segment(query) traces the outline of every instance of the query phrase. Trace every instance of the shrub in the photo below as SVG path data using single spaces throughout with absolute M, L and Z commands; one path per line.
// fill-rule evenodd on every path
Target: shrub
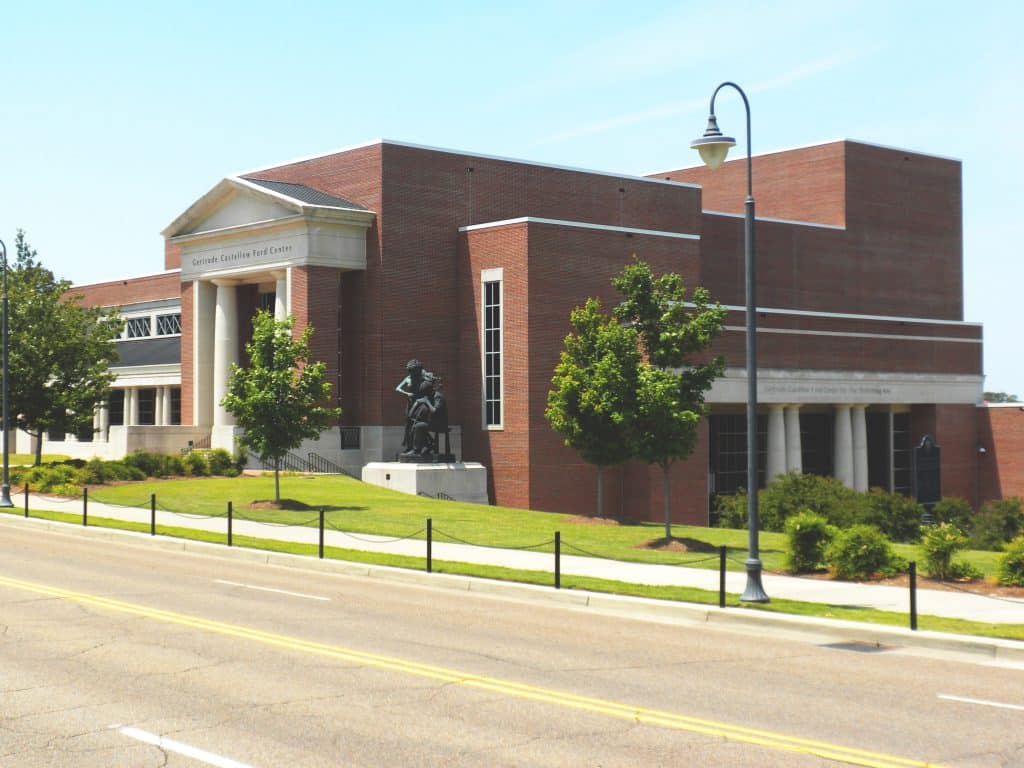
M 847 529 L 839 531 L 831 543 L 826 549 L 826 560 L 835 577 L 841 579 L 862 579 L 871 577 L 877 574 L 892 575 L 907 566 L 904 561 L 895 555 L 889 542 L 877 528 L 869 525 L 857 524 Z
M 955 552 L 966 549 L 968 544 L 968 537 L 957 527 L 948 523 L 942 523 L 936 526 L 928 526 L 922 538 L 921 545 L 921 551 L 925 567 L 926 573 L 934 578 L 945 580 L 956 578 L 952 559 Z
M 22 482 L 28 482 L 32 489 L 42 492 L 50 492 L 74 495 L 78 492 L 74 486 L 77 470 L 72 466 L 64 464 L 52 464 L 32 467 L 22 478 Z
M 183 462 L 186 473 L 193 476 L 205 476 L 210 474 L 210 469 L 209 464 L 203 452 L 197 451 L 192 451 L 184 456 Z
M 1008 547 L 1006 553 L 1000 560 L 998 566 L 998 580 L 1000 584 L 1008 586 L 1024 586 L 1024 535 L 1012 541 Z
M 103 470 L 106 480 L 122 481 L 133 480 L 142 480 L 146 479 L 146 475 L 142 470 L 135 466 L 131 466 L 122 460 L 103 461 Z
M 921 519 L 924 509 L 913 499 L 899 494 L 891 493 L 875 488 L 865 496 L 865 502 L 857 511 L 855 522 L 875 526 L 892 541 L 903 542 L 917 542 L 921 537 Z
M 232 455 L 224 449 L 218 448 L 209 452 L 207 456 L 210 474 L 224 476 L 235 476 L 239 473 L 235 467 Z
M 825 518 L 810 511 L 804 511 L 787 519 L 785 529 L 788 539 L 787 568 L 794 573 L 806 573 L 818 570 L 825 562 L 824 551 L 835 535 L 836 530 Z
M 747 527 L 747 493 L 737 493 L 735 494 L 718 496 L 716 500 L 715 509 L 717 513 L 717 519 L 716 526 L 722 528 L 742 529 Z
M 1020 497 L 1000 500 L 992 500 L 985 503 L 974 518 L 974 524 L 970 539 L 970 546 L 975 549 L 998 551 L 1002 550 L 1004 545 L 1019 535 L 1024 529 L 1024 511 Z
M 759 495 L 759 513 L 762 529 L 770 531 L 782 531 L 787 518 L 804 511 L 810 511 L 825 517 L 829 523 L 838 527 L 846 527 L 855 521 L 864 503 L 863 495 L 847 487 L 835 478 L 809 474 L 790 473 L 774 480 Z
M 137 451 L 124 457 L 123 461 L 126 465 L 137 468 L 143 473 L 145 477 L 153 477 L 160 476 L 160 471 L 162 464 L 160 455 L 143 451 Z
M 934 505 L 932 512 L 937 523 L 951 523 L 967 535 L 971 532 L 973 525 L 974 511 L 967 501 L 958 497 L 948 497 L 943 499 Z
M 162 456 L 163 470 L 165 476 L 180 476 L 186 474 L 184 463 L 181 456 L 176 454 L 166 454 Z

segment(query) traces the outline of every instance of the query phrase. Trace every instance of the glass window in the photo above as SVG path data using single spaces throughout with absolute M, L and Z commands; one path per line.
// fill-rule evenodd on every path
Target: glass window
M 144 388 L 136 390 L 136 395 L 138 399 L 138 423 L 141 425 L 154 425 L 156 422 L 156 390 L 152 388 Z
M 175 335 L 181 333 L 181 316 L 179 312 L 174 314 L 158 315 L 156 319 L 157 335 Z
M 258 296 L 258 310 L 265 311 L 274 314 L 275 312 L 276 292 L 261 292 Z
M 177 425 L 181 423 L 181 391 L 180 387 L 172 387 L 170 391 L 171 401 L 171 418 L 170 423 L 173 425 Z
M 502 422 L 502 362 L 501 358 L 502 280 L 483 281 L 484 398 L 484 427 L 500 426 Z
M 713 415 L 709 416 L 710 438 L 710 467 L 713 478 L 713 492 L 719 495 L 735 493 L 747 487 L 747 474 L 746 415 Z M 758 487 L 764 487 L 764 472 L 767 443 L 767 417 L 758 415 Z
M 127 318 L 125 329 L 127 338 L 138 338 L 151 336 L 151 317 L 145 317 Z
M 109 425 L 114 426 L 120 426 L 125 424 L 125 389 L 115 389 L 110 392 L 109 401 Z

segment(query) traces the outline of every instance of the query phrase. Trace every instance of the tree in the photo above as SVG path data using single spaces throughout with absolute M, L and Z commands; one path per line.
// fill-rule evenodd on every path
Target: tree
M 253 337 L 245 347 L 251 364 L 246 368 L 233 363 L 223 406 L 234 416 L 245 431 L 240 440 L 242 445 L 256 453 L 262 461 L 273 461 L 275 470 L 275 501 L 280 502 L 279 472 L 281 459 L 304 440 L 316 438 L 331 422 L 341 417 L 341 409 L 323 405 L 329 397 L 331 386 L 325 379 L 325 364 L 321 361 L 309 363 L 309 340 L 313 332 L 311 327 L 305 328 L 298 339 L 293 338 L 294 316 L 278 322 L 270 313 L 259 311 L 253 321 Z
M 1016 403 L 1020 402 L 1017 395 L 1003 392 L 983 392 L 983 400 L 990 403 Z
M 585 461 L 597 466 L 597 515 L 603 517 L 603 471 L 605 467 L 627 461 L 632 455 L 631 419 L 635 403 L 640 359 L 635 331 L 602 314 L 600 301 L 590 297 L 583 307 L 576 307 L 569 316 L 573 330 L 566 338 L 553 379 L 545 415 L 554 430 L 563 436 L 566 445 L 575 449 Z
M 638 376 L 637 406 L 633 415 L 634 455 L 649 464 L 659 464 L 663 474 L 663 506 L 666 540 L 671 538 L 669 470 L 674 461 L 686 458 L 695 447 L 699 422 L 708 413 L 703 396 L 725 369 L 722 357 L 697 360 L 720 333 L 727 311 L 711 301 L 708 291 L 699 287 L 693 290 L 690 302 L 686 302 L 686 290 L 679 274 L 670 273 L 654 278 L 649 265 L 635 258 L 612 283 L 624 298 L 614 311 L 615 317 L 635 328 L 644 357 Z
M 9 273 L 9 396 L 10 412 L 17 427 L 36 437 L 35 464 L 40 464 L 43 434 L 49 433 L 91 434 L 95 410 L 107 397 L 115 377 L 108 368 L 117 358 L 114 341 L 123 326 L 116 312 L 82 305 L 80 296 L 69 293 L 71 282 L 58 279 L 37 260 L 37 252 L 27 243 L 23 231 L 19 230 L 16 237 L 16 261 Z

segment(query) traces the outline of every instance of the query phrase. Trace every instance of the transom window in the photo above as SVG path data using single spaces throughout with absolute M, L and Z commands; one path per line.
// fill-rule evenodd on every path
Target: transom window
M 125 329 L 126 338 L 136 338 L 147 337 L 151 335 L 151 317 L 137 317 L 127 319 Z
M 172 314 L 158 315 L 156 318 L 156 327 L 157 335 L 175 335 L 181 333 L 181 316 L 179 312 Z
M 180 335 L 182 331 L 182 321 L 180 311 L 168 312 L 166 306 L 162 312 L 154 311 L 143 314 L 137 311 L 133 313 L 131 309 L 123 315 L 125 324 L 123 331 L 118 338 L 122 340 L 149 338 L 156 336 L 171 336 Z

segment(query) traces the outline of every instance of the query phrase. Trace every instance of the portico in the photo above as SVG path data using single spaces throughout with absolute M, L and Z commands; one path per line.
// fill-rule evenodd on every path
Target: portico
M 763 369 L 759 374 L 758 398 L 762 405 L 761 421 L 764 483 L 789 472 L 805 472 L 804 455 L 814 457 L 806 471 L 832 475 L 854 490 L 865 491 L 874 486 L 906 492 L 908 439 L 906 424 L 916 403 L 972 404 L 977 400 L 982 378 L 972 375 L 865 373 L 848 374 L 842 371 L 803 371 Z M 713 492 L 735 491 L 735 481 L 730 478 L 730 455 L 738 468 L 745 466 L 745 453 L 739 461 L 735 434 L 739 424 L 739 405 L 746 382 L 743 370 L 731 369 L 715 384 L 708 397 L 713 414 L 720 414 L 719 434 L 713 434 L 710 464 Z
M 297 305 L 305 306 L 308 298 L 295 292 L 294 271 L 315 268 L 344 271 L 366 269 L 366 234 L 376 214 L 352 203 L 299 184 L 232 177 L 226 178 L 183 213 L 163 233 L 173 247 L 180 248 L 183 326 L 182 371 L 183 422 L 210 429 L 212 447 L 234 450 L 237 428 L 232 417 L 222 406 L 232 365 L 241 363 L 251 315 L 258 309 L 272 311 L 278 320 L 294 313 Z

